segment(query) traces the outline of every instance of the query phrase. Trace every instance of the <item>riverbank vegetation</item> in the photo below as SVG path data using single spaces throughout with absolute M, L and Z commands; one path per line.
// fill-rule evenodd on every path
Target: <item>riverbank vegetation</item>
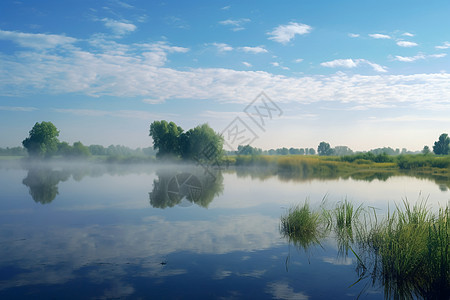
M 402 299 L 422 298 L 427 299 L 448 299 L 450 292 L 450 254 L 449 249 L 450 241 L 449 210 L 448 205 L 440 208 L 438 213 L 433 213 L 428 209 L 425 201 L 420 201 L 411 206 L 408 201 L 404 200 L 402 205 L 396 205 L 395 211 L 389 211 L 382 219 L 373 208 L 356 207 L 346 200 L 337 204 L 335 208 L 325 209 L 323 205 L 316 211 L 310 209 L 308 204 L 292 207 L 281 219 L 280 233 L 294 244 L 304 249 L 320 242 L 327 234 L 337 240 L 340 255 L 348 256 L 349 249 L 354 255 L 357 261 L 358 282 L 367 279 L 375 285 L 383 286 L 385 298 Z M 326 228 L 328 234 L 318 228 Z

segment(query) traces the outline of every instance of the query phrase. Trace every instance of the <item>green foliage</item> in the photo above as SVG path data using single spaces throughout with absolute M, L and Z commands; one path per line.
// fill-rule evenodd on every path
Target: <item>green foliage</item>
M 389 214 L 380 224 L 376 224 L 361 241 L 363 250 L 361 257 L 369 258 L 373 265 L 370 276 L 377 279 L 385 286 L 385 298 L 408 299 L 412 298 L 437 299 L 447 299 L 450 291 L 449 260 L 450 229 L 449 224 L 449 212 L 448 207 L 440 210 L 437 216 L 431 214 L 426 207 L 426 202 L 421 202 L 411 207 L 405 199 L 403 208 L 398 206 L 393 214 Z M 370 262 L 366 261 L 360 261 L 365 270 Z
M 153 141 L 154 149 L 158 149 L 157 157 L 178 156 L 180 153 L 180 143 L 179 136 L 182 134 L 183 130 L 182 128 L 178 126 L 173 122 L 168 123 L 167 121 L 164 120 L 160 121 L 154 121 L 150 126 L 150 131 L 149 135 L 152 137 Z
M 260 155 L 264 152 L 261 149 L 257 148 L 255 148 L 249 145 L 244 145 L 246 146 L 239 145 L 236 154 L 241 155 Z
M 223 138 L 218 134 L 207 124 L 203 124 L 191 129 L 179 137 L 180 153 L 183 159 L 200 161 L 210 163 L 216 163 L 223 155 Z
M 433 152 L 438 155 L 448 155 L 450 150 L 450 139 L 448 135 L 449 134 L 444 133 L 442 134 L 441 134 L 438 140 L 438 141 L 435 142 L 433 148 Z
M 357 270 L 360 277 L 358 281 L 368 278 L 374 286 L 378 283 L 385 287 L 385 299 L 447 299 L 450 294 L 450 255 L 449 251 L 450 241 L 450 228 L 449 224 L 450 214 L 448 205 L 444 208 L 440 208 L 437 215 L 433 214 L 427 209 L 426 202 L 422 201 L 412 206 L 407 200 L 403 200 L 403 207 L 397 206 L 393 213 L 388 213 L 386 217 L 379 221 L 376 213 L 360 208 L 354 208 L 353 204 L 346 200 L 338 203 L 334 209 L 325 209 L 322 204 L 322 214 L 311 211 L 308 204 L 291 208 L 287 215 L 281 217 L 281 224 L 280 231 L 289 241 L 305 249 L 319 243 L 320 239 L 326 236 L 327 230 L 323 229 L 325 224 L 334 229 L 334 236 L 338 244 L 339 254 L 347 256 L 350 249 L 358 261 Z
M 303 206 L 298 205 L 289 209 L 288 213 L 284 216 L 281 217 L 281 233 L 297 246 L 302 248 L 306 251 L 311 245 L 320 244 L 320 238 L 322 238 L 324 234 L 322 223 L 321 214 L 310 209 L 309 205 L 306 201 Z
M 436 157 L 428 155 L 401 155 L 397 157 L 397 163 L 400 169 L 407 170 L 419 169 L 430 168 L 450 168 L 450 157 Z
M 330 146 L 330 144 L 325 142 L 321 142 L 318 146 L 317 152 L 319 156 L 328 156 L 333 155 L 333 150 Z
M 26 149 L 22 147 L 14 147 L 10 148 L 8 147 L 6 148 L 0 148 L 0 156 L 25 156 L 27 153 Z
M 430 154 L 431 151 L 430 150 L 428 146 L 426 145 L 425 145 L 422 151 L 422 154 L 426 155 Z
M 371 162 L 382 163 L 393 162 L 394 160 L 393 158 L 385 153 L 383 153 L 376 155 L 374 153 L 370 152 L 365 152 L 367 153 L 359 153 L 354 155 L 348 156 L 344 156 L 340 157 L 341 162 L 342 161 L 349 162 L 354 162 L 360 164 L 366 162 Z
M 57 138 L 59 136 L 59 132 L 55 126 L 50 122 L 42 122 L 40 123 L 36 123 L 30 131 L 29 133 L 29 137 L 23 140 L 22 144 L 27 150 L 29 155 L 33 157 L 49 157 L 53 155 L 57 152 L 59 142 Z

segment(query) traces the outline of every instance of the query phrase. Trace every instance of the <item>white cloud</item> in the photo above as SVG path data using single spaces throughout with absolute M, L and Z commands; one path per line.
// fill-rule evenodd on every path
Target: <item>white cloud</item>
M 418 46 L 418 44 L 414 42 L 406 41 L 398 41 L 397 44 L 398 46 L 403 47 L 413 47 Z
M 442 58 L 447 56 L 447 54 L 445 53 L 442 53 L 438 54 L 428 55 L 428 57 L 437 58 Z
M 54 111 L 61 113 L 68 113 L 81 116 L 99 117 L 106 116 L 110 116 L 122 118 L 143 119 L 143 120 L 154 119 L 162 116 L 156 114 L 144 111 L 132 110 L 127 110 L 109 111 L 103 110 L 81 109 L 59 109 L 55 108 Z
M 290 24 L 285 25 L 281 25 L 277 27 L 272 31 L 267 34 L 272 36 L 268 38 L 270 39 L 277 42 L 284 44 L 285 44 L 292 40 L 295 36 L 296 35 L 303 35 L 308 33 L 311 32 L 312 28 L 311 26 L 304 24 L 293 22 L 288 23 Z
M 235 31 L 239 31 L 244 29 L 246 29 L 242 26 L 246 23 L 250 22 L 251 20 L 247 18 L 243 18 L 235 20 L 230 19 L 221 21 L 219 21 L 219 24 L 227 26 L 231 26 L 232 30 Z
M 23 47 L 38 49 L 47 49 L 54 48 L 60 46 L 65 46 L 70 45 L 78 41 L 76 39 L 71 37 L 67 37 L 63 35 L 45 34 L 35 34 L 0 30 L 0 40 L 10 40 L 14 42 Z
M 442 45 L 434 47 L 437 49 L 446 49 L 450 48 L 450 42 L 447 42 L 447 41 L 442 44 Z
M 377 72 L 387 72 L 386 67 L 381 66 L 377 64 L 364 59 L 339 59 L 335 60 L 321 63 L 321 66 L 333 68 L 341 67 L 346 68 L 355 68 L 363 64 L 369 65 L 371 67 Z
M 352 38 L 355 38 L 360 37 L 360 34 L 349 33 L 348 36 Z
M 334 68 L 339 67 L 350 68 L 354 68 L 358 66 L 359 64 L 358 62 L 351 59 L 339 59 L 331 61 L 321 63 L 321 66 Z
M 303 62 L 304 59 L 298 58 L 300 59 L 295 59 L 294 62 L 297 63 Z
M 406 32 L 402 34 L 403 36 L 414 37 L 415 35 L 411 33 L 407 32 Z
M 410 57 L 399 56 L 395 56 L 395 60 L 403 62 L 411 62 L 422 59 L 425 59 L 425 55 L 419 54 L 418 55 Z
M 375 39 L 391 39 L 391 36 L 383 34 L 369 34 L 369 36 Z
M 253 66 L 249 63 L 247 62 L 243 62 L 241 63 L 247 67 L 251 67 Z
M 41 93 L 56 95 L 74 93 L 95 97 L 106 96 L 146 99 L 152 103 L 164 101 L 168 99 L 207 99 L 219 102 L 232 102 L 247 103 L 263 90 L 278 101 L 307 103 L 325 101 L 343 102 L 355 105 L 383 104 L 388 105 L 403 102 L 420 105 L 426 102 L 428 107 L 435 103 L 448 103 L 450 91 L 450 73 L 400 75 L 389 75 L 379 74 L 375 76 L 338 74 L 326 75 L 315 75 L 296 77 L 278 75 L 262 71 L 241 71 L 219 68 L 194 68 L 181 70 L 165 67 L 162 64 L 170 52 L 186 52 L 187 48 L 171 46 L 167 43 L 159 43 L 122 46 L 124 50 L 116 53 L 98 48 L 89 51 L 72 47 L 63 51 L 50 54 L 34 49 L 29 49 L 10 55 L 0 53 L 0 96 L 20 96 Z M 385 68 L 366 60 L 351 59 L 324 63 L 328 67 L 336 66 L 349 67 L 367 65 L 382 72 Z M 149 55 L 153 53 L 155 57 L 152 61 Z
M 245 52 L 257 54 L 261 53 L 265 53 L 269 52 L 263 47 L 259 46 L 257 47 L 241 47 L 240 49 Z
M 220 9 L 224 10 L 228 10 L 232 7 L 230 6 L 225 6 Z
M 212 43 L 212 45 L 216 47 L 219 52 L 223 52 L 232 51 L 233 49 L 233 47 L 228 45 L 229 44 L 221 43 Z
M 425 55 L 420 53 L 416 55 L 408 57 L 400 56 L 395 56 L 395 60 L 403 62 L 412 62 L 429 58 L 442 58 L 446 56 L 448 54 L 444 53 L 429 55 Z
M 101 21 L 103 22 L 106 27 L 110 29 L 116 34 L 120 36 L 134 31 L 138 28 L 133 24 L 119 21 L 107 18 L 103 18 Z
M 28 112 L 37 110 L 37 108 L 33 107 L 20 107 L 4 106 L 0 106 L 0 111 L 13 111 Z
M 277 62 L 271 62 L 270 64 L 273 66 L 278 67 L 281 65 Z

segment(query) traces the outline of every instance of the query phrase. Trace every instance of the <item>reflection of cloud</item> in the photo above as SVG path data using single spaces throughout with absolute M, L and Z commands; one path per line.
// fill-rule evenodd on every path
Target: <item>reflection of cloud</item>
M 116 282 L 112 287 L 106 290 L 105 289 L 104 295 L 99 299 L 118 299 L 127 298 L 131 296 L 134 292 L 135 290 L 132 286 L 125 284 L 121 282 Z
M 323 260 L 324 262 L 329 263 L 335 265 L 350 265 L 353 263 L 353 259 L 348 257 L 337 258 L 335 257 L 324 257 Z
M 253 271 L 242 273 L 237 273 L 238 276 L 247 277 L 259 278 L 263 276 L 267 271 L 268 270 L 253 270 Z
M 233 273 L 232 271 L 224 270 L 217 270 L 214 276 L 213 275 L 213 279 L 217 280 L 221 280 L 232 275 Z
M 170 268 L 170 261 L 166 267 L 160 264 L 166 255 L 179 251 L 188 251 L 196 253 L 205 253 L 222 254 L 237 251 L 251 251 L 270 248 L 281 242 L 277 228 L 278 219 L 258 215 L 223 216 L 213 221 L 168 221 L 161 217 L 145 217 L 146 225 L 96 225 L 79 228 L 71 228 L 49 227 L 44 230 L 37 228 L 31 233 L 29 227 L 2 225 L 0 232 L 0 243 L 7 246 L 0 249 L 0 265 L 15 265 L 24 271 L 11 280 L 0 283 L 0 290 L 17 286 L 41 284 L 62 284 L 76 277 L 76 273 L 87 266 L 95 266 L 94 270 L 90 271 L 88 276 L 91 282 L 102 282 L 109 281 L 126 273 L 125 269 L 133 257 L 133 264 L 140 265 L 142 276 L 163 277 L 186 274 L 187 270 Z M 256 271 L 235 275 L 258 277 L 266 271 Z M 10 235 L 18 238 L 13 241 L 9 240 Z M 227 276 L 227 270 L 218 275 Z M 105 275 L 104 269 L 108 270 L 108 275 Z
M 296 300 L 309 299 L 309 296 L 306 295 L 302 292 L 294 292 L 293 288 L 288 285 L 287 283 L 283 282 L 275 282 L 268 284 L 267 291 L 267 292 L 273 295 L 273 299 L 294 299 Z

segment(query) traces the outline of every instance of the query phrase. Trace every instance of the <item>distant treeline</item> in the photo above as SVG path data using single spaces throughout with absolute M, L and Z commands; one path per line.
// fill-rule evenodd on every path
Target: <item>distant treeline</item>
M 155 156 L 156 152 L 152 147 L 132 149 L 128 147 L 120 145 L 111 145 L 107 147 L 100 145 L 95 145 L 85 146 L 80 142 L 76 142 L 70 145 L 66 142 L 62 142 L 57 144 L 57 150 L 54 155 L 57 155 L 79 157 L 85 157 L 93 155 L 96 156 L 119 157 L 140 156 Z M 8 147 L 6 148 L 0 148 L 0 156 L 27 156 L 27 150 L 22 147 Z
M 317 153 L 314 148 L 286 148 L 286 147 L 275 149 L 265 150 L 247 145 L 243 146 L 239 145 L 237 151 L 228 151 L 227 154 L 230 155 L 316 155 Z M 358 154 L 366 153 L 370 153 L 374 155 L 384 154 L 392 156 L 400 155 L 405 154 L 418 154 L 422 151 L 409 151 L 405 148 L 401 149 L 394 149 L 390 147 L 384 147 L 380 148 L 372 149 L 366 152 L 358 151 L 354 151 L 346 146 L 338 146 L 330 148 L 329 155 L 340 156 L 348 156 Z

